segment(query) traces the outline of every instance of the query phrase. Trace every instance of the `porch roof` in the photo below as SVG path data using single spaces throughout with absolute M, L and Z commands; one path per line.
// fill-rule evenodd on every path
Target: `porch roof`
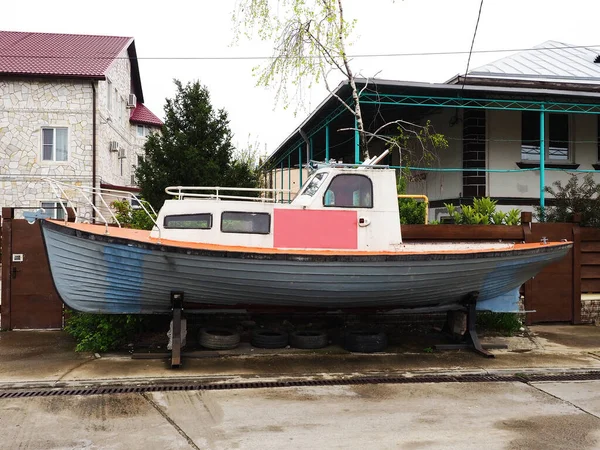
M 379 110 L 383 107 L 390 108 L 400 107 L 465 108 L 503 110 L 519 110 L 542 111 L 568 113 L 600 114 L 600 92 L 594 92 L 592 88 L 585 91 L 566 85 L 557 88 L 556 84 L 549 86 L 539 82 L 526 86 L 506 86 L 475 84 L 452 84 L 414 82 L 378 79 L 355 79 L 357 86 L 361 91 L 361 105 Z M 351 104 L 351 90 L 348 82 L 344 81 L 335 88 L 334 93 L 329 95 L 276 149 L 265 162 L 263 167 L 267 169 L 275 167 L 292 153 L 305 144 L 300 132 L 301 130 L 309 139 L 321 132 L 330 124 L 345 117 L 345 126 L 354 127 L 352 115 L 341 104 L 336 95 Z

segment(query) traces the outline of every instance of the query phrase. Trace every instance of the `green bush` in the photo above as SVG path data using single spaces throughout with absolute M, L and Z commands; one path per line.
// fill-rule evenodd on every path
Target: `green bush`
M 459 210 L 455 205 L 449 204 L 445 204 L 448 213 L 456 224 L 477 224 L 510 225 L 519 225 L 520 221 L 521 211 L 517 209 L 512 209 L 507 213 L 496 211 L 497 201 L 486 198 L 475 198 L 472 205 L 462 205 Z
M 149 216 L 143 209 L 133 209 L 128 200 L 116 200 L 111 203 L 111 207 L 115 210 L 115 216 L 122 227 L 147 230 L 151 230 L 153 228 L 156 215 Z M 148 211 L 151 211 L 148 202 L 141 200 Z
M 545 191 L 554 197 L 554 205 L 545 207 L 543 219 L 548 222 L 571 222 L 574 213 L 581 213 L 581 226 L 600 227 L 600 183 L 595 182 L 592 174 L 586 174 L 580 184 L 578 175 L 572 175 L 568 182 L 564 185 L 559 181 L 554 182 L 552 187 L 546 186 Z M 538 206 L 536 209 L 536 216 L 538 220 L 542 220 L 541 210 Z
M 74 337 L 77 343 L 76 347 L 76 351 L 104 352 L 117 349 L 135 334 L 141 330 L 143 324 L 144 316 L 135 315 L 108 315 L 84 313 L 69 311 L 66 317 L 65 331 Z
M 398 201 L 400 220 L 402 225 L 411 224 L 425 224 L 426 207 L 424 202 L 420 202 L 412 198 L 399 198 Z M 398 179 L 397 190 L 398 194 L 406 194 L 406 177 L 402 177 Z
M 499 313 L 483 311 L 477 313 L 476 324 L 477 327 L 483 330 L 500 332 L 509 336 L 519 331 L 523 325 L 520 314 L 512 313 Z

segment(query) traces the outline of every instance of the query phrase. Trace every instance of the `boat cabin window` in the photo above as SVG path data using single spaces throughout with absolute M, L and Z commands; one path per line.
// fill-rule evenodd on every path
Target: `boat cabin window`
M 327 207 L 364 208 L 373 208 L 373 189 L 371 180 L 367 176 L 351 174 L 336 175 L 332 180 L 324 196 L 323 205 Z
M 317 191 L 323 182 L 326 178 L 328 174 L 326 172 L 322 172 L 314 175 L 314 176 L 305 187 L 300 194 L 301 195 L 313 196 Z
M 165 229 L 208 229 L 212 228 L 212 214 L 208 213 L 202 213 L 200 214 L 169 215 L 164 217 L 163 225 Z
M 227 233 L 239 233 L 262 234 L 270 234 L 270 214 L 266 213 L 236 212 L 223 212 L 221 218 L 221 231 Z

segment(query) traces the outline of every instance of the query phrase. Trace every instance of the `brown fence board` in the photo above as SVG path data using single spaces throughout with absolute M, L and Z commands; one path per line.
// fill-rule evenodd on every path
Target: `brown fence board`
M 581 246 L 582 252 L 600 252 L 600 241 L 583 241 Z
M 520 241 L 524 240 L 523 229 L 521 226 L 500 226 L 478 225 L 463 225 L 446 224 L 442 225 L 402 225 L 402 236 L 404 240 L 505 240 Z
M 581 268 L 581 278 L 582 280 L 587 279 L 600 279 L 599 275 L 600 269 L 599 267 L 591 265 L 582 265 Z
M 600 228 L 590 228 L 582 227 L 580 228 L 581 232 L 581 237 L 582 241 L 600 241 Z
M 596 293 L 600 292 L 600 279 L 584 279 L 582 280 L 581 281 L 581 289 L 582 293 Z
M 600 265 L 600 253 L 590 252 L 586 252 L 588 253 L 581 253 L 581 264 L 584 265 Z M 600 276 L 600 268 L 598 271 L 598 275 Z

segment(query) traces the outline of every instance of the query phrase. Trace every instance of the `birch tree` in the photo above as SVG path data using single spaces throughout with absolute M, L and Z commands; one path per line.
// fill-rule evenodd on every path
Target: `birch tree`
M 424 127 L 401 120 L 386 124 L 373 133 L 366 129 L 359 95 L 368 87 L 369 79 L 359 89 L 356 82 L 356 76 L 351 67 L 351 59 L 347 51 L 356 22 L 346 19 L 343 0 L 238 0 L 233 16 L 235 42 L 242 36 L 251 39 L 255 37 L 274 44 L 273 55 L 265 65 L 254 68 L 254 73 L 257 78 L 257 86 L 276 87 L 276 101 L 282 101 L 285 109 L 292 102 L 302 104 L 303 90 L 323 81 L 326 88 L 356 119 L 356 128 L 338 130 L 343 131 L 355 130 L 359 132 L 361 150 L 363 159 L 369 159 L 369 144 L 375 139 L 383 139 L 388 147 L 401 149 L 400 144 L 407 140 L 386 137 L 380 132 L 392 125 L 404 135 L 411 135 L 425 154 L 430 152 L 423 139 L 423 134 L 436 136 L 428 122 Z M 347 80 L 351 90 L 352 103 L 345 102 L 328 84 L 331 73 L 339 73 Z

